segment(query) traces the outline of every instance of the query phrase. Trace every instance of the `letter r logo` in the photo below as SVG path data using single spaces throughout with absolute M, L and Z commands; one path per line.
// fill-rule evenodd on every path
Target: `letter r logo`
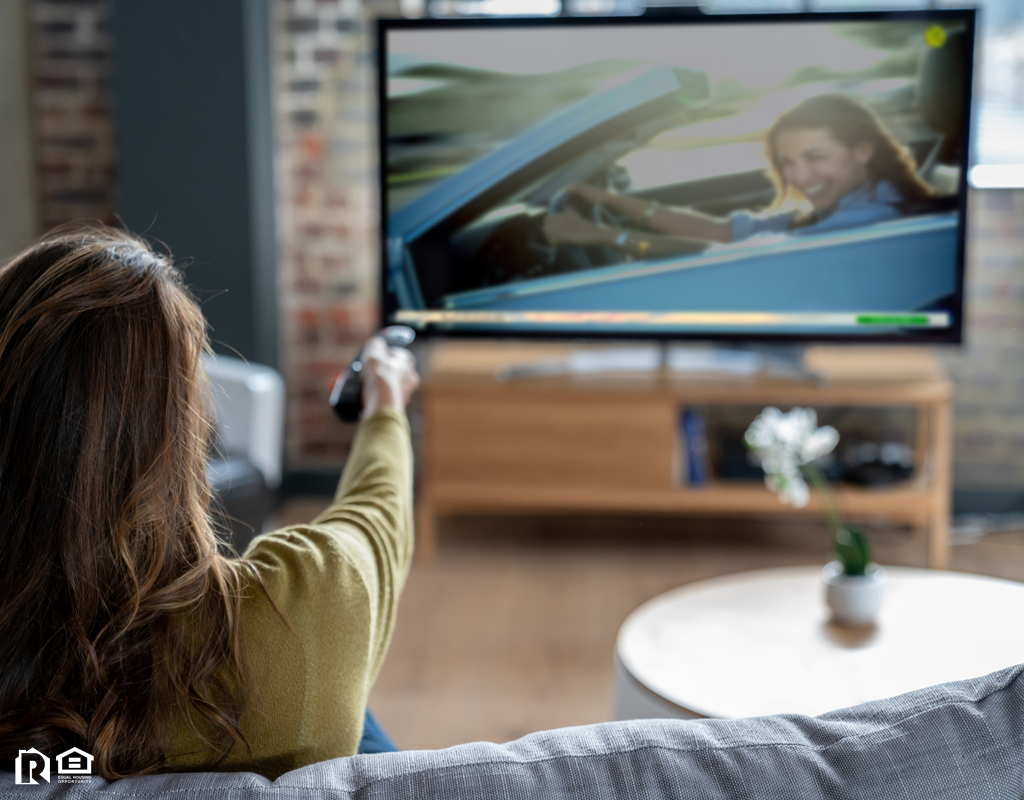
M 19 750 L 19 754 L 15 760 L 15 784 L 40 784 L 36 777 L 50 783 L 50 762 L 49 758 L 33 747 L 28 750 Z

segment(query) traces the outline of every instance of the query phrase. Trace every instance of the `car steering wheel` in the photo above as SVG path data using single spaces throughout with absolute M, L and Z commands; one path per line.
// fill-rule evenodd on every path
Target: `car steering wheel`
M 575 244 L 560 244 L 556 246 L 573 266 L 573 270 L 584 270 L 594 268 L 593 264 L 582 246 Z M 563 189 L 555 193 L 551 198 L 548 205 L 548 214 L 554 214 L 565 212 L 568 208 L 572 196 L 567 190 Z M 591 217 L 599 224 L 604 224 L 609 212 L 598 204 L 592 203 Z

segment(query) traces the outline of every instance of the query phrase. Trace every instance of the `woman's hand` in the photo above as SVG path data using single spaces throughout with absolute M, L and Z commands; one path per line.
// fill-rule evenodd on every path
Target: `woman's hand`
M 618 232 L 616 230 L 595 224 L 586 220 L 576 212 L 571 209 L 560 213 L 547 215 L 543 221 L 542 230 L 549 243 L 556 246 L 562 244 L 576 244 L 580 245 L 599 244 L 609 245 L 613 243 Z
M 613 203 L 617 195 L 590 184 L 576 182 L 569 185 L 565 188 L 566 192 L 577 195 L 591 204 L 606 204 Z
M 366 342 L 362 350 L 363 418 L 368 417 L 380 408 L 392 408 L 403 413 L 410 397 L 420 385 L 420 378 L 416 370 L 416 359 L 409 350 L 399 347 L 389 347 L 382 337 L 374 336 Z

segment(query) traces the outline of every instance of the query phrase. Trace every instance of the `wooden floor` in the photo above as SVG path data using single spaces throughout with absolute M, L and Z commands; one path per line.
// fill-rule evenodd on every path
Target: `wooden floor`
M 371 709 L 401 749 L 438 748 L 472 740 L 506 741 L 540 729 L 608 721 L 611 709 L 613 647 L 618 628 L 631 611 L 653 596 L 693 580 L 756 568 L 823 564 L 828 558 L 828 534 L 823 524 L 769 520 L 717 520 L 652 517 L 572 517 L 494 516 L 450 519 L 441 523 L 439 555 L 432 565 L 415 564 L 404 593 L 394 640 L 371 697 Z M 1024 532 L 1006 532 L 953 548 L 953 569 L 1024 581 Z M 903 530 L 871 530 L 877 561 L 892 566 L 925 566 L 925 544 Z M 276 518 L 279 525 L 308 521 L 328 502 L 323 497 L 290 500 Z

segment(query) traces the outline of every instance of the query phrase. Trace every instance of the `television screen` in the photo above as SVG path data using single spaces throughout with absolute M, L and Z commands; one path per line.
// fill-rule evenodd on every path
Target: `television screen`
M 379 28 L 384 321 L 447 335 L 849 341 L 958 342 L 961 330 L 968 138 L 974 11 L 578 19 L 381 21 Z

